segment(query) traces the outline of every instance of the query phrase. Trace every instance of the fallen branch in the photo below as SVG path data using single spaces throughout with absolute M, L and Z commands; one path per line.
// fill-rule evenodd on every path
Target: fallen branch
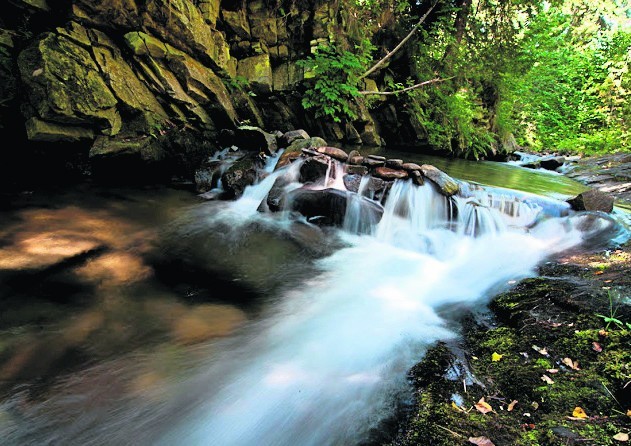
M 454 78 L 452 77 L 448 78 L 437 78 L 422 82 L 406 88 L 400 90 L 394 91 L 360 91 L 359 93 L 362 95 L 383 95 L 381 96 L 390 95 L 395 95 L 416 89 L 426 85 L 445 81 Z
M 363 79 L 368 76 L 374 72 L 379 68 L 397 52 L 414 34 L 429 15 L 436 5 L 437 5 L 438 1 L 436 1 L 422 17 L 416 25 L 412 29 L 404 39 L 392 50 L 388 52 L 385 56 L 369 69 L 359 77 L 359 80 Z

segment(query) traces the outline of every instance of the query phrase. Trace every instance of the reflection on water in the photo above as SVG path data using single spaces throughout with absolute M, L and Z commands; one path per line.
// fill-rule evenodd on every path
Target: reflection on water
M 185 208 L 197 204 L 196 198 L 187 192 L 167 189 L 106 191 L 85 186 L 83 190 L 53 194 L 41 192 L 11 197 L 11 209 L 0 211 L 0 397 L 9 397 L 25 383 L 30 395 L 21 404 L 41 393 L 61 374 L 140 349 L 178 350 L 190 345 L 230 334 L 249 318 L 242 309 L 225 303 L 192 302 L 185 291 L 170 289 L 155 280 L 153 267 L 149 261 L 161 227 L 171 221 Z M 134 392 L 153 387 L 161 375 L 155 370 L 148 370 L 131 379 Z

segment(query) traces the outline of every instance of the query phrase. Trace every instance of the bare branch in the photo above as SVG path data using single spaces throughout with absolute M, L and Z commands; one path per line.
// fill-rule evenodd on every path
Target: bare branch
M 430 7 L 430 8 L 421 18 L 418 23 L 414 26 L 407 36 L 392 50 L 388 52 L 385 56 L 369 69 L 359 77 L 359 80 L 363 79 L 368 76 L 374 72 L 382 66 L 411 38 L 421 25 L 426 19 L 437 4 L 438 0 Z
M 422 82 L 400 90 L 394 91 L 360 91 L 359 93 L 362 95 L 395 95 L 416 89 L 426 85 L 441 82 L 452 79 L 453 77 L 447 78 L 437 78 Z

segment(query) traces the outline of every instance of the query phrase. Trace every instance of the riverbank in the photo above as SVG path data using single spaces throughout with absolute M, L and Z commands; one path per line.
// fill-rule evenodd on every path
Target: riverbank
M 410 373 L 416 401 L 411 417 L 392 445 L 454 445 L 459 444 L 500 445 L 624 445 L 631 430 L 631 329 L 631 242 L 622 246 L 600 252 L 570 253 L 540 266 L 538 277 L 525 280 L 493 300 L 488 313 L 465 316 L 460 341 L 450 344 L 439 344 L 430 349 L 424 358 Z M 582 160 L 569 176 L 611 194 L 624 203 L 631 203 L 631 192 L 625 172 L 631 171 L 631 158 L 628 154 Z

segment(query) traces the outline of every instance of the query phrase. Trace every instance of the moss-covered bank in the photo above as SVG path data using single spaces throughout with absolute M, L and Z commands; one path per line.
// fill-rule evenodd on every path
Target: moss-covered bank
M 486 437 L 496 445 L 615 445 L 624 443 L 613 437 L 631 432 L 631 325 L 631 307 L 628 299 L 631 289 L 631 245 L 619 249 L 592 254 L 574 255 L 542 266 L 541 277 L 523 281 L 510 291 L 496 297 L 491 304 L 491 313 L 482 318 L 470 316 L 465 321 L 461 342 L 456 345 L 441 344 L 430 349 L 424 359 L 411 371 L 410 378 L 415 389 L 416 403 L 413 414 L 393 445 L 471 445 L 469 438 Z M 493 409 L 487 413 L 480 402 L 481 398 Z

